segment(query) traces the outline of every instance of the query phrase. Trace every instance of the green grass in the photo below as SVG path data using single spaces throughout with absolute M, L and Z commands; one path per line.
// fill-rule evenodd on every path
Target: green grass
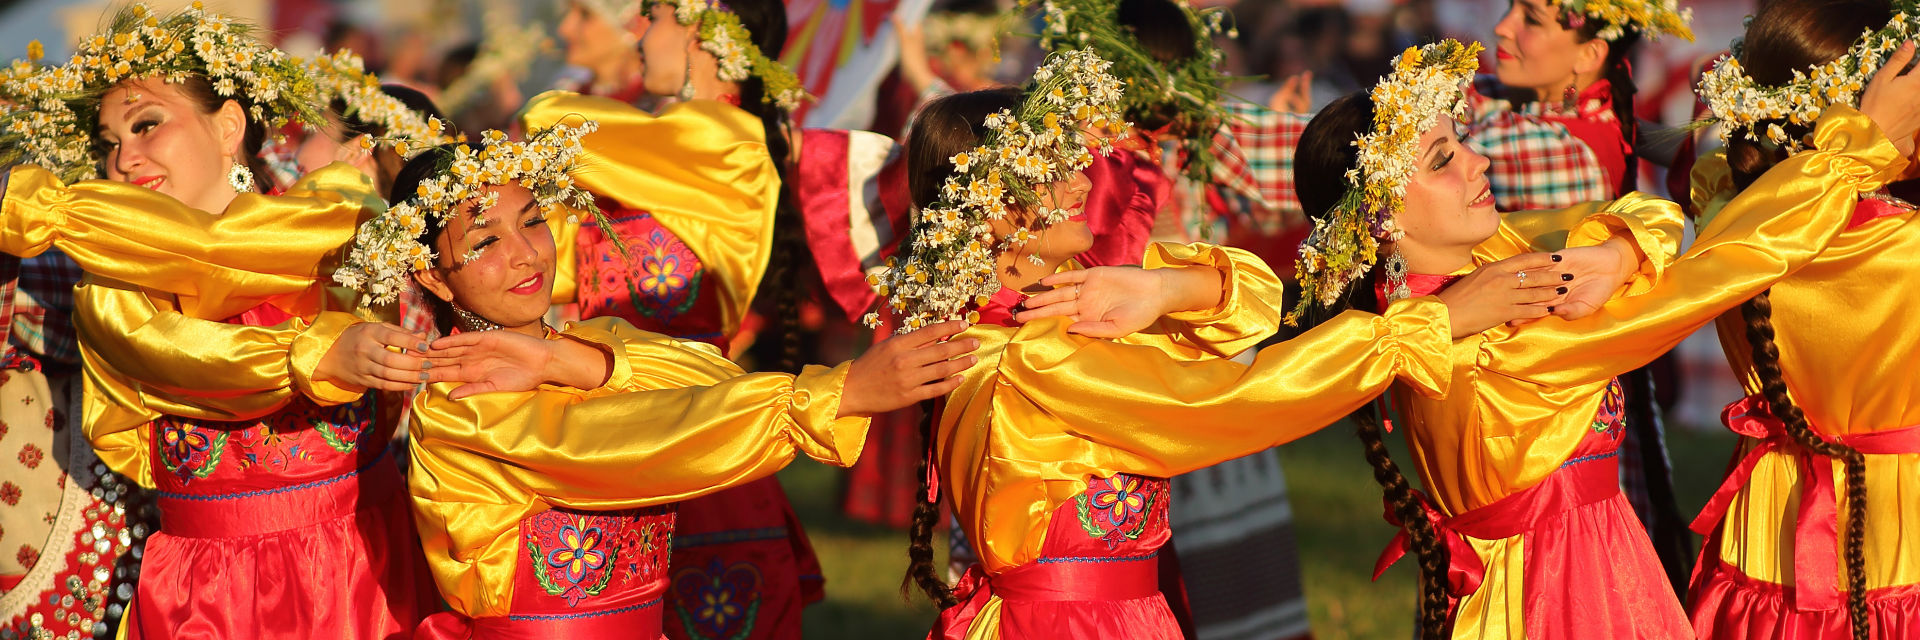
M 1289 481 L 1314 634 L 1320 640 L 1367 639 L 1400 640 L 1413 636 L 1414 576 L 1411 562 L 1401 562 L 1376 582 L 1369 580 L 1375 557 L 1394 532 L 1381 519 L 1381 494 L 1350 430 L 1338 425 L 1278 450 Z M 779 475 L 808 531 L 827 578 L 827 601 L 806 609 L 805 636 L 811 638 L 911 639 L 924 637 L 935 615 L 923 597 L 905 601 L 898 592 L 905 561 L 905 533 L 861 524 L 843 518 L 838 511 L 839 470 L 802 460 Z M 1683 515 L 1692 516 L 1719 483 L 1734 441 L 1731 434 L 1718 430 L 1675 429 L 1669 436 Z M 1409 459 L 1398 437 L 1389 436 L 1398 462 Z M 945 549 L 943 534 L 936 548 Z

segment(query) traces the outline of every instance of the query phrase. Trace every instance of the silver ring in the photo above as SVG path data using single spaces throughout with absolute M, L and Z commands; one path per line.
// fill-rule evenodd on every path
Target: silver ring
M 1516 272 L 1520 286 L 1524 288 L 1527 278 L 1527 274 L 1524 270 L 1520 272 Z

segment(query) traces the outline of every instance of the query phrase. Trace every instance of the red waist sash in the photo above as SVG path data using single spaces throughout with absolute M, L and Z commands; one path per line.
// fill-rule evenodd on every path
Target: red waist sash
M 1731 431 L 1761 441 L 1740 459 L 1691 525 L 1693 531 L 1707 536 L 1722 522 L 1733 498 L 1748 484 L 1755 467 L 1765 454 L 1778 449 L 1795 456 L 1804 472 L 1794 531 L 1794 608 L 1799 611 L 1825 611 L 1840 608 L 1842 600 L 1837 582 L 1838 511 L 1835 501 L 1833 470 L 1828 458 L 1801 447 L 1785 431 L 1784 423 L 1767 411 L 1764 398 L 1749 396 L 1728 405 L 1722 415 L 1723 422 Z M 1920 453 L 1920 425 L 1896 429 L 1836 437 L 1822 436 L 1868 455 Z
M 994 595 L 1011 602 L 1060 602 L 1129 600 L 1159 595 L 1158 552 L 1132 557 L 1044 558 L 988 578 L 980 564 L 972 565 L 954 586 L 954 595 L 961 603 L 941 612 L 929 639 L 958 640 L 964 638 L 973 621 Z
M 1487 540 L 1498 540 L 1520 535 L 1535 528 L 1543 520 L 1610 498 L 1619 492 L 1618 464 L 1594 464 L 1595 462 L 1616 460 L 1615 452 L 1571 459 L 1534 486 L 1507 496 L 1481 507 L 1450 517 L 1444 517 L 1423 494 L 1417 493 L 1426 517 L 1445 545 L 1449 556 L 1448 576 L 1449 592 L 1456 599 L 1475 592 L 1485 576 L 1485 567 L 1465 537 Z M 1387 522 L 1402 527 L 1376 561 L 1374 580 L 1408 551 L 1408 541 L 1404 526 L 1389 509 L 1386 514 Z
M 454 612 L 442 612 L 428 617 L 416 631 L 415 637 L 424 640 L 566 640 L 622 639 L 655 640 L 663 637 L 661 598 L 655 598 L 641 603 L 624 607 L 562 614 L 527 615 L 518 614 L 477 618 L 469 618 Z
M 290 486 L 226 494 L 185 494 L 160 491 L 156 501 L 160 511 L 162 531 L 172 536 L 199 538 L 237 537 L 264 534 L 300 528 L 350 515 L 365 506 L 370 507 L 392 497 L 404 484 L 388 452 L 384 452 L 357 470 L 333 477 Z

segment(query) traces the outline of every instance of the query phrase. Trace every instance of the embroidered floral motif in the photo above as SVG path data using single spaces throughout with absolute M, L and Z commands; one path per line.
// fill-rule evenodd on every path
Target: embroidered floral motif
M 610 539 L 624 534 L 625 519 L 594 515 L 584 515 L 559 511 L 547 511 L 529 518 L 522 524 L 530 563 L 537 581 L 548 594 L 566 599 L 569 607 L 577 607 L 582 599 L 601 594 L 608 584 L 618 559 L 618 549 L 606 543 Z
M 30 545 L 24 544 L 18 549 L 15 560 L 23 567 L 32 567 L 36 565 L 40 557 L 40 551 Z
M 300 418 L 282 413 L 272 416 L 253 426 L 233 432 L 239 454 L 239 462 L 242 470 L 258 465 L 266 465 L 285 472 L 293 461 L 311 461 L 308 437 L 304 431 L 299 429 Z
M 1149 513 L 1161 496 L 1161 483 L 1153 483 L 1139 476 L 1122 473 L 1109 478 L 1094 478 L 1089 484 L 1088 488 L 1076 497 L 1078 517 L 1083 527 L 1091 537 L 1105 541 L 1110 548 L 1125 540 L 1136 540 L 1145 531 Z
M 0 483 L 0 502 L 4 502 L 10 506 L 17 506 L 22 495 L 22 491 L 17 485 L 10 481 Z
M 20 451 L 18 455 L 18 459 L 20 463 L 29 469 L 36 469 L 44 458 L 44 451 L 35 444 L 29 443 L 24 446 Z
M 1624 424 L 1625 404 L 1624 387 L 1617 378 L 1610 383 L 1605 392 L 1599 409 L 1591 425 L 1594 432 L 1599 433 L 1611 433 L 1618 434 L 1622 429 Z
M 759 594 L 761 574 L 750 562 L 743 562 L 724 567 L 718 558 L 712 558 L 705 568 L 693 567 L 676 570 L 673 585 L 675 598 L 674 607 L 688 636 L 697 640 L 742 640 L 752 633 L 761 599 Z
M 312 417 L 307 420 L 308 424 L 318 432 L 326 443 L 336 451 L 344 453 L 353 451 L 357 447 L 362 435 L 371 427 L 371 404 L 358 402 L 339 405 L 326 415 Z
M 681 240 L 649 214 L 642 213 L 635 217 L 622 218 L 615 223 L 615 231 L 631 249 L 633 258 L 620 255 L 612 243 L 601 240 L 590 250 L 600 255 L 592 263 L 595 274 L 582 280 L 595 288 L 581 297 L 594 300 L 601 309 L 609 310 L 623 302 L 638 316 L 651 319 L 666 327 L 691 310 L 698 301 L 704 270 L 700 259 Z
M 168 417 L 156 421 L 160 435 L 159 449 L 164 466 L 185 484 L 196 478 L 206 478 L 217 467 L 224 453 L 229 436 L 226 432 L 203 428 L 190 424 L 184 424 Z
M 665 508 L 640 511 L 636 524 L 625 527 L 623 535 L 609 538 L 609 544 L 621 560 L 617 567 L 623 570 L 621 578 L 625 580 L 650 581 L 663 574 L 667 566 L 673 532 L 674 522 L 672 510 Z

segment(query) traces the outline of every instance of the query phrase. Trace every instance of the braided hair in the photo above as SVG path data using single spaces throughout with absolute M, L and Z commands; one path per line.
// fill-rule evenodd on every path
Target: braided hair
M 1353 415 L 1365 456 L 1395 518 L 1401 522 L 1420 568 L 1419 637 L 1425 640 L 1437 640 L 1450 635 L 1452 606 L 1447 580 L 1448 552 L 1426 515 L 1420 497 L 1399 467 L 1394 463 L 1384 441 L 1379 416 L 1370 405 Z M 1358 165 L 1357 149 L 1350 142 L 1371 129 L 1375 108 L 1369 94 L 1363 90 L 1334 100 L 1309 122 L 1301 137 L 1295 166 L 1299 198 L 1304 210 L 1317 219 L 1328 214 L 1336 207 L 1347 187 L 1346 171 Z M 1377 268 L 1370 277 L 1354 282 L 1330 310 L 1314 305 L 1302 323 L 1303 329 L 1324 323 L 1347 309 L 1377 311 L 1373 281 L 1381 272 Z

